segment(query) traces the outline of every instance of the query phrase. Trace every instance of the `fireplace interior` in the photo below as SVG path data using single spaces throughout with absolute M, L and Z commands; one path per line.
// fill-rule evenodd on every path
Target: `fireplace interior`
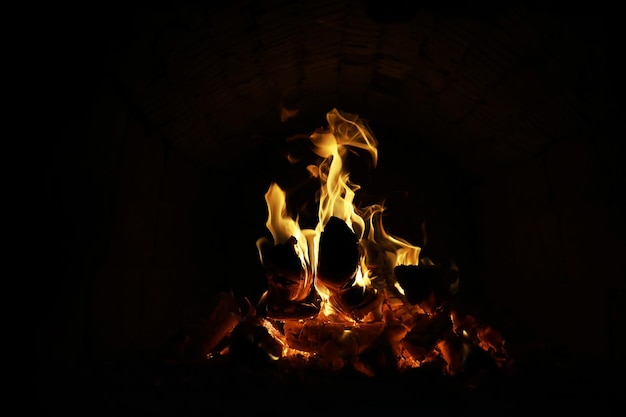
M 623 142 L 617 132 L 616 60 L 618 23 L 612 10 L 594 4 L 557 6 L 542 2 L 481 2 L 249 1 L 220 5 L 198 2 L 143 7 L 100 5 L 41 10 L 42 62 L 47 62 L 52 139 L 45 144 L 45 192 L 37 238 L 43 270 L 33 286 L 39 318 L 34 333 L 33 403 L 38 409 L 181 414 L 187 412 L 306 414 L 335 410 L 478 412 L 505 416 L 546 407 L 568 411 L 592 406 L 596 415 L 610 415 L 623 403 L 626 297 Z M 481 348 L 465 356 L 459 372 L 451 375 L 433 362 L 402 371 L 376 361 L 374 376 L 356 367 L 299 367 L 295 361 L 225 355 L 209 358 L 198 347 L 222 324 L 213 313 L 226 295 L 245 313 L 257 304 L 268 287 L 265 267 L 260 260 L 256 240 L 268 235 L 265 193 L 274 181 L 293 191 L 290 202 L 294 208 L 316 193 L 307 182 L 307 171 L 296 169 L 285 157 L 295 149 L 293 139 L 327 127 L 327 114 L 334 109 L 360 117 L 377 138 L 377 166 L 349 166 L 362 201 L 385 202 L 385 230 L 421 248 L 420 257 L 458 272 L 458 287 L 453 295 L 448 284 L 441 295 L 502 335 L 507 351 L 502 365 Z

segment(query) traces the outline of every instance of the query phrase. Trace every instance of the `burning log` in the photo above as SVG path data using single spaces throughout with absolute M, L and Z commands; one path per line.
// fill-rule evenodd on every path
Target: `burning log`
M 421 362 L 430 359 L 430 356 L 440 340 L 447 335 L 452 334 L 453 325 L 449 316 L 444 314 L 428 315 L 424 314 L 418 316 L 414 325 L 401 342 L 402 347 L 406 349 L 415 359 Z
M 454 325 L 454 332 L 458 334 L 462 333 L 476 346 L 491 356 L 491 358 L 497 362 L 499 366 L 505 366 L 509 356 L 505 342 L 501 332 L 491 325 L 485 324 L 472 314 L 462 314 L 455 309 L 452 314 Z
M 218 299 L 218 304 L 209 318 L 207 329 L 207 336 L 202 349 L 203 356 L 209 355 L 219 344 L 235 327 L 241 319 L 241 311 L 232 293 L 223 293 Z
M 227 354 L 229 358 L 251 367 L 263 366 L 282 357 L 285 345 L 284 338 L 281 332 L 274 327 L 274 325 L 263 317 L 257 315 L 257 309 L 246 299 L 249 308 L 246 314 L 232 329 L 225 338 L 228 344 L 227 348 L 223 352 Z
M 252 316 L 247 318 L 236 325 L 230 334 L 229 353 L 232 359 L 240 363 L 254 368 L 255 367 L 263 366 L 273 361 L 281 358 L 284 346 L 280 334 L 271 324 L 261 317 Z
M 346 325 L 345 323 L 323 322 L 315 320 L 305 320 L 303 321 L 286 321 L 284 327 L 285 339 L 289 346 L 300 351 L 307 352 L 314 356 L 323 365 L 336 369 L 343 367 L 347 363 L 353 363 L 358 360 L 359 356 L 369 348 L 383 333 L 385 326 L 384 322 L 364 323 L 356 325 Z
M 192 322 L 187 324 L 170 337 L 164 347 L 164 353 L 167 360 L 175 362 L 204 360 L 219 354 L 220 351 L 227 348 L 227 340 L 229 335 L 242 318 L 241 309 L 231 292 L 224 292 L 217 294 L 209 311 L 201 311 Z
M 284 302 L 279 304 L 270 302 L 266 299 L 264 294 L 260 300 L 258 306 L 264 310 L 265 316 L 271 319 L 278 320 L 310 319 L 314 318 L 319 312 L 319 306 L 313 303 L 306 303 Z
M 464 359 L 464 356 L 468 347 L 467 343 L 458 335 L 452 333 L 448 334 L 437 342 L 436 349 L 445 361 L 446 365 L 446 372 L 450 375 L 454 375 L 462 371 Z
M 367 375 L 382 374 L 388 374 L 397 371 L 406 364 L 410 367 L 419 365 L 410 354 L 404 350 L 401 343 L 409 331 L 411 329 L 400 321 L 388 305 L 383 305 L 383 320 L 385 324 L 384 330 L 380 337 L 376 338 L 368 349 L 359 356 L 359 366 L 354 368 Z
M 377 290 L 371 287 L 363 287 L 356 285 L 337 292 L 330 297 L 329 301 L 335 310 L 347 315 L 356 321 L 380 321 L 382 317 L 382 308 L 383 296 Z
M 336 291 L 351 285 L 357 271 L 361 255 L 359 245 L 359 240 L 356 235 L 345 222 L 337 217 L 331 216 L 320 236 L 319 249 L 319 256 L 317 274 L 317 279 L 332 291 Z
M 286 243 L 273 246 L 263 257 L 269 288 L 269 298 L 274 302 L 293 301 L 300 302 L 307 298 L 310 294 L 313 282 L 311 275 L 301 260 L 296 249 L 297 245 L 297 239 L 292 236 Z
M 449 334 L 438 342 L 436 348 L 439 353 L 446 363 L 445 370 L 447 374 L 459 377 L 469 388 L 476 389 L 497 381 L 500 374 L 500 369 L 497 363 L 491 355 L 480 347 L 473 343 L 467 338 L 466 334 Z
M 291 237 L 286 243 L 268 247 L 262 246 L 264 253 L 262 257 L 263 265 L 266 269 L 266 276 L 268 284 L 268 288 L 259 301 L 257 308 L 264 309 L 268 317 L 277 319 L 292 318 L 309 318 L 315 316 L 319 311 L 319 307 L 312 302 L 312 294 L 313 280 L 310 272 L 299 257 L 297 249 L 297 241 L 295 237 Z

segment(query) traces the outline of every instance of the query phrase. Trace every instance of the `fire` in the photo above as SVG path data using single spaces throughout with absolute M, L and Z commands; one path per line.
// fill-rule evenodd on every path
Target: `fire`
M 360 321 L 356 317 L 343 313 L 332 303 L 331 295 L 338 290 L 345 290 L 347 284 L 364 292 L 371 284 L 373 263 L 380 264 L 381 259 L 376 259 L 372 249 L 382 250 L 385 263 L 393 266 L 401 264 L 418 264 L 420 248 L 385 232 L 382 222 L 383 205 L 373 205 L 359 209 L 355 204 L 355 196 L 360 187 L 350 181 L 350 173 L 345 169 L 344 158 L 355 149 L 365 151 L 369 156 L 373 168 L 378 162 L 377 140 L 363 121 L 356 116 L 340 112 L 335 109 L 327 114 L 328 128 L 314 132 L 309 137 L 312 151 L 322 159 L 318 165 L 309 165 L 307 168 L 311 175 L 319 180 L 320 188 L 318 198 L 318 222 L 315 228 L 301 229 L 298 222 L 298 213 L 291 213 L 287 205 L 287 194 L 275 183 L 271 184 L 265 196 L 269 213 L 266 225 L 273 238 L 272 246 L 291 244 L 299 260 L 303 275 L 297 290 L 290 297 L 290 301 L 301 301 L 308 295 L 306 292 L 311 282 L 321 299 L 321 316 L 333 320 L 353 322 Z M 324 271 L 322 258 L 322 271 L 318 270 L 321 238 L 328 223 L 339 224 L 340 220 L 354 235 L 354 249 L 371 250 L 363 256 L 357 256 L 358 264 L 343 277 L 328 277 L 333 271 Z M 261 260 L 265 265 L 263 250 L 268 245 L 264 237 L 256 241 Z
M 443 371 L 450 374 L 459 372 L 471 346 L 500 359 L 506 355 L 503 340 L 494 328 L 481 326 L 472 316 L 455 312 L 447 300 L 459 287 L 458 270 L 455 265 L 444 267 L 433 264 L 428 258 L 420 258 L 421 248 L 399 237 L 386 232 L 383 223 L 384 203 L 361 207 L 355 197 L 361 187 L 351 181 L 346 158 L 356 156 L 374 169 L 378 161 L 377 139 L 363 120 L 357 116 L 334 109 L 326 114 L 328 126 L 306 136 L 311 150 L 318 158 L 305 169 L 320 185 L 315 197 L 317 223 L 303 227 L 299 212 L 288 206 L 289 194 L 276 183 L 271 183 L 265 195 L 268 212 L 266 226 L 273 239 L 262 237 L 256 243 L 260 260 L 266 271 L 267 289 L 256 305 L 250 304 L 248 314 L 218 332 L 230 343 L 224 352 L 232 354 L 248 349 L 265 352 L 266 359 L 311 362 L 330 369 L 339 369 L 349 364 L 366 375 L 373 375 L 382 362 L 395 369 L 415 368 L 429 362 L 441 361 Z M 206 348 L 213 356 L 217 347 L 214 343 Z M 297 162 L 296 156 L 288 155 L 288 161 Z

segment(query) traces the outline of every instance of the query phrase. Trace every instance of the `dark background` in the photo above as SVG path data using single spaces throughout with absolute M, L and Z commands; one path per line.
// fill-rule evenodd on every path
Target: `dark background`
M 611 10 L 600 4 L 563 8 L 542 3 L 525 5 L 519 21 L 535 23 L 521 30 L 511 54 L 522 57 L 506 67 L 505 75 L 463 116 L 454 100 L 426 74 L 414 70 L 425 92 L 417 97 L 408 79 L 398 81 L 374 64 L 390 54 L 416 68 L 425 60 L 450 84 L 475 76 L 469 63 L 450 68 L 435 60 L 453 52 L 429 39 L 441 40 L 449 21 L 464 20 L 478 33 L 511 11 L 506 6 L 391 2 L 385 9 L 374 3 L 349 3 L 345 12 L 385 25 L 427 21 L 428 28 L 418 50 L 411 52 L 412 43 L 387 51 L 379 45 L 366 59 L 345 45 L 338 54 L 340 74 L 352 65 L 377 68 L 369 78 L 353 80 L 351 93 L 338 82 L 317 91 L 296 76 L 294 91 L 280 85 L 275 95 L 254 94 L 254 83 L 243 92 L 235 89 L 247 64 L 236 41 L 263 34 L 261 25 L 275 7 L 276 28 L 286 19 L 282 6 L 252 2 L 224 16 L 233 19 L 232 32 L 205 34 L 198 28 L 225 9 L 198 4 L 146 7 L 99 5 L 39 8 L 32 20 L 41 35 L 33 53 L 44 75 L 41 123 L 50 134 L 43 144 L 42 200 L 37 213 L 36 266 L 44 266 L 35 285 L 40 318 L 34 332 L 33 347 L 46 350 L 35 359 L 35 390 L 48 392 L 40 398 L 59 407 L 69 406 L 60 393 L 107 373 L 97 388 L 115 387 L 103 406 L 139 403 L 121 400 L 119 386 L 143 387 L 136 376 L 125 382 L 117 366 L 130 358 L 157 357 L 181 328 L 207 309 L 217 292 L 234 290 L 238 296 L 257 297 L 265 285 L 254 242 L 266 232 L 264 192 L 271 181 L 284 175 L 285 137 L 325 125 L 324 113 L 334 107 L 364 116 L 379 139 L 380 166 L 363 177 L 364 192 L 389 199 L 389 225 L 395 233 L 410 240 L 421 240 L 420 220 L 427 220 L 429 242 L 423 252 L 441 261 L 453 259 L 459 264 L 464 290 L 507 325 L 514 341 L 560 352 L 550 362 L 566 363 L 567 375 L 603 379 L 614 370 L 624 370 L 624 194 L 623 149 L 617 127 L 617 23 Z M 203 72 L 185 69 L 184 52 L 195 36 L 214 44 L 213 60 L 225 59 L 220 72 L 234 93 L 232 103 L 203 105 L 185 74 Z M 162 122 L 180 109 L 175 104 L 180 91 L 189 114 L 206 114 L 206 127 Z M 478 106 L 488 104 L 514 109 L 505 128 L 496 111 L 471 119 Z M 283 125 L 277 120 L 278 101 L 302 109 L 298 117 Z M 552 117 L 546 102 L 573 109 L 575 118 Z M 515 152 L 500 152 L 498 147 L 521 131 Z M 258 26 L 237 27 L 241 15 L 255 16 Z M 261 57 L 273 56 L 268 43 L 265 49 L 251 49 Z M 524 80 L 525 84 L 514 81 L 527 70 L 539 75 Z M 346 40 L 350 19 L 340 31 Z M 386 32 L 371 35 L 373 45 Z M 279 84 L 280 76 L 263 75 Z M 212 96 L 222 101 L 222 90 Z

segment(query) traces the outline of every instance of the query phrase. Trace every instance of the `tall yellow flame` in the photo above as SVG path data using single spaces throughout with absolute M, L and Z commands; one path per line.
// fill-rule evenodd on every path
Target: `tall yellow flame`
M 298 222 L 298 216 L 290 213 L 287 207 L 285 192 L 275 183 L 271 184 L 265 196 L 269 213 L 266 225 L 272 234 L 275 244 L 285 243 L 291 237 L 296 237 L 303 263 L 315 278 L 320 236 L 330 218 L 336 217 L 344 221 L 361 241 L 365 239 L 380 246 L 386 254 L 391 265 L 408 264 L 417 265 L 421 249 L 404 240 L 387 234 L 382 226 L 382 213 L 385 208 L 381 205 L 374 205 L 357 210 L 354 203 L 355 195 L 361 186 L 350 182 L 350 173 L 344 168 L 346 155 L 355 149 L 364 150 L 369 154 L 373 168 L 377 165 L 378 159 L 377 140 L 364 121 L 357 116 L 334 109 L 326 114 L 328 128 L 316 131 L 309 135 L 313 152 L 323 159 L 318 165 L 307 166 L 308 171 L 320 181 L 318 208 L 318 223 L 314 229 L 301 229 Z M 369 282 L 368 270 L 362 261 L 354 285 L 367 286 Z M 316 287 L 323 300 L 327 298 L 327 289 L 320 285 Z
M 353 203 L 355 192 L 361 187 L 350 182 L 349 173 L 344 170 L 343 163 L 346 154 L 351 147 L 368 151 L 371 157 L 374 168 L 378 161 L 377 140 L 373 134 L 358 116 L 339 112 L 336 108 L 326 114 L 329 127 L 327 131 L 313 133 L 310 138 L 314 146 L 313 151 L 324 159 L 318 170 L 322 185 L 319 206 L 319 222 L 317 227 L 319 233 L 333 215 L 341 219 L 361 238 L 365 228 L 365 223 L 362 217 L 357 214 Z

